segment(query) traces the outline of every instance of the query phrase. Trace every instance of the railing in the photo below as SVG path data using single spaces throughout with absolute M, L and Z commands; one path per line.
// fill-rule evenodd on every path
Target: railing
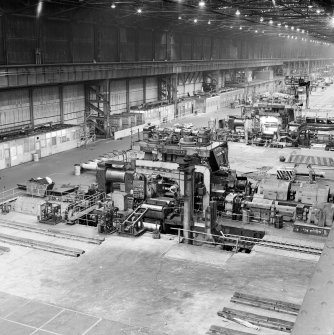
M 221 235 L 209 234 L 202 232 L 195 231 L 183 229 L 184 228 L 170 228 L 173 230 L 177 230 L 178 232 L 178 243 L 182 243 L 184 240 L 197 242 L 201 243 L 225 246 L 227 244 L 218 241 L 202 240 L 197 239 L 188 237 L 181 236 L 181 231 L 184 232 L 193 233 L 201 235 L 203 235 L 208 238 L 215 237 L 218 239 L 216 240 L 226 237 L 230 240 L 235 242 L 235 253 L 239 252 L 238 251 L 238 248 L 241 237 L 236 235 L 230 237 L 226 235 Z
M 2 205 L 12 201 L 16 200 L 17 197 L 26 194 L 26 191 L 18 189 L 19 188 L 13 188 L 4 191 L 0 193 L 0 205 Z

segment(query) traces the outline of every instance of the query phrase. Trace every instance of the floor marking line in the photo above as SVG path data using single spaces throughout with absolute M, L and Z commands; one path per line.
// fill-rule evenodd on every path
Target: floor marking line
M 61 310 L 50 319 L 39 327 L 40 328 L 36 328 L 36 332 L 35 330 L 31 335 L 32 335 L 38 331 L 39 330 L 45 330 L 43 329 L 42 328 L 50 322 L 52 321 L 62 313 L 65 311 L 63 310 Z M 48 330 L 45 329 L 47 332 Z M 59 335 L 56 333 L 55 333 L 55 334 Z
M 32 328 L 34 331 L 34 333 L 36 329 L 37 331 L 36 327 L 29 325 L 19 322 L 11 320 L 5 319 L 1 317 L 0 318 L 1 319 L 8 322 L 16 324 L 27 327 L 28 328 Z
M 6 319 L 11 315 L 16 312 L 16 311 L 22 307 L 23 307 L 30 303 L 32 301 L 28 299 L 28 301 L 22 305 L 21 305 L 13 310 L 8 314 L 2 317 L 2 318 Z
M 102 318 L 98 318 L 100 319 L 97 321 L 85 331 L 80 335 L 85 335 L 91 330 L 98 324 L 102 321 Z

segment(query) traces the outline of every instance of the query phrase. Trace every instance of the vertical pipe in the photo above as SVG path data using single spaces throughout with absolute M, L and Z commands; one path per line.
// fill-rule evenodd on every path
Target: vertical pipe
M 142 84 L 143 82 L 142 86 L 143 84 L 143 103 L 146 103 L 146 77 L 141 78 L 143 79 Z
M 2 36 L 3 54 L 4 60 L 6 66 L 8 64 L 8 60 L 7 43 L 7 16 L 3 15 L 1 19 L 2 31 Z
M 33 89 L 31 87 L 28 89 L 29 101 L 29 105 L 30 119 L 30 123 L 32 128 L 36 127 L 35 126 L 34 112 L 33 101 Z
M 130 90 L 129 79 L 126 79 L 126 109 L 128 113 L 130 110 Z
M 63 86 L 61 85 L 58 86 L 59 92 L 59 98 L 60 114 L 60 123 L 63 124 L 64 124 L 64 108 L 63 91 Z

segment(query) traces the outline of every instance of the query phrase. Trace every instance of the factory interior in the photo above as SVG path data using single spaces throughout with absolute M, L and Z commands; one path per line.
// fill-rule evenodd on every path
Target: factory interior
M 0 4 L 0 335 L 334 335 L 334 330 L 334 208 L 334 0 L 328 0 L 43 0 L 3 0 Z

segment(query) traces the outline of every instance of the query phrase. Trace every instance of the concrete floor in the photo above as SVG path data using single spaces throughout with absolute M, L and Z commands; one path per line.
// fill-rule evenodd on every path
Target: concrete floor
M 165 236 L 160 240 L 154 240 L 149 233 L 134 239 L 108 235 L 102 245 L 85 245 L 81 242 L 63 241 L 58 243 L 84 248 L 85 254 L 76 259 L 17 246 L 10 246 L 11 252 L 0 255 L 0 334 L 16 335 L 35 334 L 81 335 L 146 334 L 195 335 L 204 334 L 212 324 L 223 326 L 230 323 L 217 316 L 217 311 L 228 305 L 231 297 L 235 291 L 245 292 L 297 303 L 301 303 L 316 264 L 316 260 L 261 249 L 250 254 L 234 254 L 213 248 L 179 245 L 173 236 Z M 79 177 L 73 177 L 73 165 L 116 149 L 127 149 L 130 144 L 130 138 L 118 141 L 106 140 L 97 142 L 86 149 L 82 148 L 45 158 L 37 163 L 31 163 L 0 171 L 0 189 L 13 187 L 18 183 L 24 183 L 28 178 L 49 175 L 58 183 L 89 184 L 95 181 L 95 175 L 87 172 Z M 252 171 L 264 166 L 275 167 L 282 152 L 289 153 L 289 149 L 275 149 L 251 147 L 233 142 L 230 146 L 231 167 L 243 172 Z M 199 125 L 207 124 L 208 120 L 222 115 L 199 115 L 182 120 Z M 75 231 L 92 233 L 91 227 L 74 226 Z M 25 221 L 24 217 L 11 215 L 8 219 Z M 222 116 L 241 111 L 225 109 Z M 260 330 L 260 334 L 278 334 L 267 330 Z M 16 232 L 20 236 L 28 236 L 28 233 Z M 238 330 L 252 331 L 239 326 Z M 0 231 L 6 232 L 1 226 Z

